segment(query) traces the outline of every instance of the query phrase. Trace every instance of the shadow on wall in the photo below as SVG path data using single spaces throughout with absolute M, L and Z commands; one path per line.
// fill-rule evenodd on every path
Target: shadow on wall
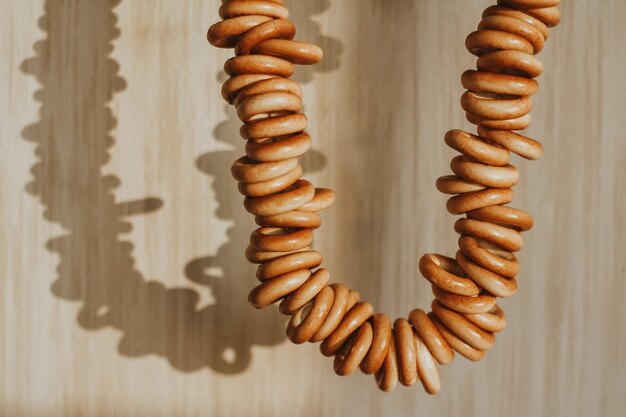
M 111 327 L 123 333 L 117 349 L 122 356 L 133 357 L 155 354 L 166 358 L 174 368 L 187 373 L 207 366 L 221 373 L 241 373 L 250 363 L 252 345 L 275 345 L 284 339 L 283 319 L 274 311 L 259 313 L 247 305 L 246 296 L 254 281 L 243 258 L 243 251 L 249 230 L 240 230 L 238 224 L 244 214 L 239 196 L 230 178 L 229 167 L 237 152 L 215 152 L 201 156 L 197 162 L 198 167 L 215 178 L 214 185 L 219 204 L 217 217 L 234 221 L 235 225 L 229 232 L 230 241 L 223 245 L 216 255 L 190 261 L 184 269 L 189 279 L 212 288 L 216 303 L 198 311 L 199 293 L 187 287 L 167 288 L 157 281 L 149 281 L 134 267 L 133 246 L 123 235 L 131 230 L 129 216 L 149 214 L 161 208 L 165 202 L 155 197 L 122 202 L 116 201 L 115 192 L 121 180 L 113 175 L 102 175 L 102 169 L 109 159 L 109 150 L 115 144 L 110 132 L 117 123 L 108 105 L 114 94 L 126 89 L 126 83 L 118 74 L 119 64 L 109 57 L 113 49 L 112 41 L 120 35 L 113 10 L 121 0 L 48 0 L 45 4 L 45 14 L 38 23 L 48 36 L 33 46 L 37 56 L 22 62 L 22 72 L 35 76 L 43 87 L 34 96 L 42 104 L 39 122 L 24 128 L 23 137 L 37 146 L 35 152 L 39 160 L 32 168 L 33 181 L 26 186 L 27 192 L 38 197 L 45 208 L 44 218 L 62 226 L 66 233 L 47 242 L 47 249 L 59 255 L 58 276 L 51 286 L 52 293 L 61 299 L 82 302 L 82 307 L 77 318 L 79 325 L 88 331 Z M 229 120 L 220 124 L 215 132 L 219 139 L 230 143 L 238 131 L 239 123 L 229 108 Z M 318 153 L 308 159 L 309 170 L 324 166 L 324 158 Z M 216 267 L 223 272 L 218 276 L 210 272 Z

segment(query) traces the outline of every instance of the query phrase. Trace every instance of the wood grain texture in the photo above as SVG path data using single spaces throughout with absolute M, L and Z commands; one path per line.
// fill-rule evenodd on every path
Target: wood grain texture
M 231 52 L 211 48 L 204 39 L 209 23 L 217 20 L 218 0 L 71 0 L 23 1 L 1 0 L 0 87 L 1 136 L 0 299 L 0 416 L 430 416 L 621 416 L 626 408 L 626 179 L 626 83 L 622 72 L 626 59 L 626 2 L 619 0 L 562 1 L 563 23 L 552 32 L 542 57 L 545 67 L 529 133 L 542 141 L 547 149 L 541 161 L 516 163 L 523 173 L 515 204 L 535 215 L 535 228 L 525 236 L 519 294 L 503 303 L 510 323 L 481 364 L 459 360 L 443 369 L 444 391 L 432 398 L 418 387 L 380 394 L 369 376 L 336 377 L 315 344 L 295 347 L 284 339 L 285 319 L 273 308 L 256 312 L 245 300 L 254 282 L 254 267 L 246 263 L 242 253 L 254 224 L 243 208 L 228 167 L 243 149 L 234 112 L 220 99 L 221 67 Z M 452 152 L 443 145 L 443 135 L 449 128 L 470 128 L 459 105 L 461 73 L 475 61 L 463 48 L 464 37 L 475 28 L 488 1 L 385 0 L 287 1 L 300 38 L 321 44 L 327 56 L 319 66 L 298 69 L 295 78 L 303 84 L 314 149 L 303 163 L 309 179 L 336 190 L 339 200 L 326 213 L 316 242 L 334 279 L 359 289 L 378 309 L 397 317 L 430 302 L 430 288 L 417 272 L 417 260 L 423 252 L 455 253 L 456 235 L 433 181 L 447 171 Z

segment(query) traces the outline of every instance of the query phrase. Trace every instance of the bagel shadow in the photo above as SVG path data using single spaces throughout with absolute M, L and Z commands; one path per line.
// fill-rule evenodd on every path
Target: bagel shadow
M 33 98 L 41 104 L 38 122 L 23 128 L 22 137 L 34 145 L 38 160 L 31 168 L 32 181 L 26 186 L 26 192 L 40 200 L 46 220 L 63 228 L 62 233 L 46 242 L 47 250 L 59 256 L 57 275 L 51 285 L 51 293 L 59 299 L 81 303 L 76 322 L 83 330 L 115 329 L 121 333 L 117 349 L 122 357 L 133 358 L 154 355 L 165 358 L 177 371 L 188 372 L 209 368 L 225 375 L 243 372 L 252 362 L 252 345 L 276 345 L 284 340 L 283 319 L 271 311 L 257 313 L 245 302 L 254 271 L 252 266 L 246 264 L 240 246 L 246 233 L 240 223 L 244 214 L 233 205 L 242 203 L 229 180 L 228 166 L 235 157 L 217 151 L 197 159 L 197 167 L 215 177 L 214 185 L 220 207 L 215 215 L 221 219 L 234 220 L 236 225 L 228 233 L 229 242 L 223 245 L 216 254 L 192 260 L 183 267 L 188 280 L 210 287 L 216 303 L 199 309 L 200 293 L 189 287 L 167 287 L 157 280 L 145 276 L 137 269 L 133 255 L 134 245 L 124 236 L 132 230 L 130 216 L 150 215 L 167 203 L 156 195 L 120 202 L 114 191 L 122 184 L 119 177 L 102 174 L 116 140 L 110 135 L 117 123 L 109 105 L 114 95 L 126 90 L 126 82 L 119 74 L 120 64 L 111 58 L 113 40 L 121 35 L 114 10 L 122 0 L 47 0 L 44 5 L 44 14 L 37 23 L 47 36 L 33 45 L 35 56 L 27 59 L 19 66 L 22 72 L 37 79 L 41 86 Z M 216 128 L 216 136 L 223 139 L 237 132 L 232 113 L 231 118 Z M 305 164 L 309 171 L 324 164 L 324 158 L 314 153 Z

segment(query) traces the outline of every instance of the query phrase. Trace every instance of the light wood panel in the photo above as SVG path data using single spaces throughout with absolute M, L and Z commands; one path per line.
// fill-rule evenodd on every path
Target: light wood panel
M 563 1 L 563 22 L 552 34 L 542 57 L 546 70 L 534 103 L 532 134 L 543 141 L 547 150 L 540 162 L 519 161 L 523 176 L 515 203 L 535 214 L 536 228 L 526 235 L 518 296 L 502 302 L 511 323 L 481 364 L 459 360 L 443 370 L 444 391 L 431 398 L 419 388 L 401 388 L 391 395 L 378 392 L 370 376 L 335 377 L 330 362 L 312 345 L 293 347 L 283 336 L 285 320 L 274 308 L 259 312 L 248 306 L 245 295 L 254 284 L 254 268 L 243 260 L 243 249 L 253 226 L 229 173 L 229 164 L 243 151 L 236 117 L 219 96 L 222 64 L 230 52 L 213 49 L 204 40 L 209 23 L 217 20 L 218 0 L 75 0 L 21 1 L 1 0 L 0 83 L 1 138 L 0 297 L 0 416 L 398 416 L 402 415 L 527 416 L 620 416 L 626 408 L 626 262 L 626 139 L 624 135 L 626 39 L 626 3 L 620 0 Z M 454 253 L 453 217 L 444 212 L 445 198 L 434 190 L 435 177 L 447 172 L 451 152 L 441 141 L 447 129 L 468 127 L 459 105 L 461 72 L 474 64 L 463 48 L 464 36 L 474 28 L 487 1 L 413 0 L 288 1 L 300 38 L 318 43 L 326 50 L 326 61 L 314 68 L 299 68 L 295 79 L 303 83 L 315 150 L 305 159 L 306 175 L 339 195 L 315 241 L 335 278 L 358 288 L 377 308 L 401 316 L 417 305 L 427 306 L 431 296 L 428 284 L 418 276 L 416 261 L 423 252 Z

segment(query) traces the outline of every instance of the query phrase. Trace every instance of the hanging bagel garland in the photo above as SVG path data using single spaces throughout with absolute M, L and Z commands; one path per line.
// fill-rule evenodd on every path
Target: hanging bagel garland
M 259 226 L 252 234 L 245 258 L 258 265 L 257 278 L 260 282 L 249 294 L 249 303 L 260 309 L 279 301 L 279 312 L 291 316 L 286 333 L 292 343 L 319 342 L 322 355 L 334 357 L 334 371 L 345 376 L 360 368 L 363 373 L 374 374 L 380 390 L 392 391 L 398 383 L 409 386 L 420 380 L 428 393 L 435 394 L 442 388 L 437 366 L 452 362 L 455 352 L 476 362 L 495 344 L 495 333 L 505 329 L 506 316 L 496 303 L 497 297 L 506 298 L 516 293 L 519 263 L 514 253 L 522 249 L 522 233 L 534 225 L 530 214 L 506 205 L 513 201 L 513 187 L 519 180 L 518 170 L 509 163 L 510 151 L 526 159 L 537 159 L 543 152 L 541 143 L 513 131 L 525 129 L 530 123 L 531 96 L 537 92 L 538 84 L 534 79 L 542 73 L 542 64 L 534 55 L 542 50 L 550 28 L 560 23 L 559 0 L 501 0 L 484 11 L 477 30 L 466 37 L 466 48 L 477 57 L 476 70 L 467 70 L 460 79 L 466 91 L 460 99 L 468 121 L 477 126 L 477 135 L 454 129 L 445 134 L 445 144 L 461 153 L 450 161 L 453 174 L 439 178 L 435 184 L 440 192 L 453 195 L 447 202 L 448 212 L 466 216 L 456 221 L 454 228 L 460 234 L 458 250 L 454 258 L 428 253 L 419 260 L 419 271 L 431 283 L 434 297 L 429 314 L 417 308 L 392 323 L 386 315 L 374 312 L 373 306 L 343 284 L 332 283 L 318 251 L 311 249 L 313 230 L 321 226 L 320 212 L 334 202 L 333 191 L 316 187 L 301 178 L 303 172 L 298 160 L 311 148 L 311 139 L 305 131 L 308 120 L 302 111 L 302 89 L 290 78 L 296 64 L 309 65 L 321 61 L 323 51 L 315 45 L 293 40 L 296 31 L 281 0 L 226 0 L 219 9 L 222 21 L 210 27 L 207 38 L 213 46 L 235 49 L 235 56 L 227 60 L 223 68 L 230 77 L 222 86 L 223 99 L 234 106 L 243 124 L 239 132 L 246 141 L 245 155 L 233 163 L 232 172 L 244 197 L 244 206 Z

